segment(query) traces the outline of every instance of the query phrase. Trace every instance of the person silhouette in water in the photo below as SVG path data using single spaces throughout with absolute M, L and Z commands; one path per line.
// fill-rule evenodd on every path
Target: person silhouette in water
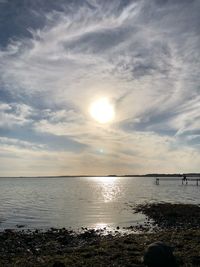
M 185 174 L 183 174 L 182 183 L 183 185 L 184 181 L 187 185 L 187 179 Z

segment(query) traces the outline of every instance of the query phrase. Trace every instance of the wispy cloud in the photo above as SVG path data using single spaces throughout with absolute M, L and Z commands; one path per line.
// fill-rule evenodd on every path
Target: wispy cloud
M 122 173 L 160 171 L 173 171 L 190 170 L 199 171 L 196 163 L 200 158 L 198 150 L 200 129 L 199 106 L 199 94 L 200 42 L 199 17 L 200 5 L 199 1 L 162 0 L 146 1 L 86 1 L 66 2 L 61 0 L 54 3 L 50 1 L 48 5 L 43 1 L 37 1 L 29 5 L 24 5 L 26 14 L 18 7 L 18 14 L 12 14 L 12 20 L 16 22 L 17 34 L 12 33 L 2 36 L 2 47 L 0 51 L 0 125 L 3 136 L 37 144 L 44 145 L 44 150 L 55 154 L 63 148 L 71 167 L 61 169 L 67 172 L 75 172 L 74 161 L 79 165 L 79 173 L 96 172 L 106 173 L 110 171 Z M 88 110 L 90 103 L 101 96 L 108 96 L 116 109 L 116 118 L 113 124 L 103 127 L 91 120 Z M 14 11 L 14 6 L 8 1 L 1 1 L 3 7 Z M 24 28 L 19 19 L 19 14 L 22 21 L 26 22 Z M 6 132 L 12 128 L 17 134 Z M 4 21 L 9 33 L 9 25 Z M 143 160 L 148 157 L 146 164 Z

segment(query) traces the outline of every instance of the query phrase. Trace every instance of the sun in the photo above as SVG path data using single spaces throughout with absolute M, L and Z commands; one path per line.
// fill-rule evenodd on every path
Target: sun
M 115 116 L 114 106 L 110 103 L 109 99 L 105 97 L 106 98 L 101 98 L 92 103 L 90 106 L 89 112 L 93 119 L 100 123 L 107 123 L 112 122 Z

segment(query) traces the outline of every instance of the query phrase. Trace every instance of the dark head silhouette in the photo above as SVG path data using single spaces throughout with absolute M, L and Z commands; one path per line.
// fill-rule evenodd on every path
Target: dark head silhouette
M 169 246 L 168 246 L 164 243 L 159 241 L 149 245 L 145 252 L 144 257 L 144 264 L 149 267 L 177 267 L 176 261 L 174 256 L 173 253 L 173 248 Z

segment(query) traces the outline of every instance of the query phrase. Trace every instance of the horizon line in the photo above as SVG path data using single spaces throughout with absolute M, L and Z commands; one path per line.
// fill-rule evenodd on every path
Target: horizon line
M 141 177 L 145 176 L 149 177 L 156 176 L 182 176 L 183 174 L 188 175 L 200 175 L 200 172 L 196 172 L 192 173 L 156 173 L 138 174 L 127 174 L 119 175 L 115 174 L 99 175 L 45 175 L 39 176 L 41 175 L 31 176 L 0 176 L 0 180 L 2 178 L 47 178 L 66 177 L 70 178 L 71 177 L 107 177 Z

